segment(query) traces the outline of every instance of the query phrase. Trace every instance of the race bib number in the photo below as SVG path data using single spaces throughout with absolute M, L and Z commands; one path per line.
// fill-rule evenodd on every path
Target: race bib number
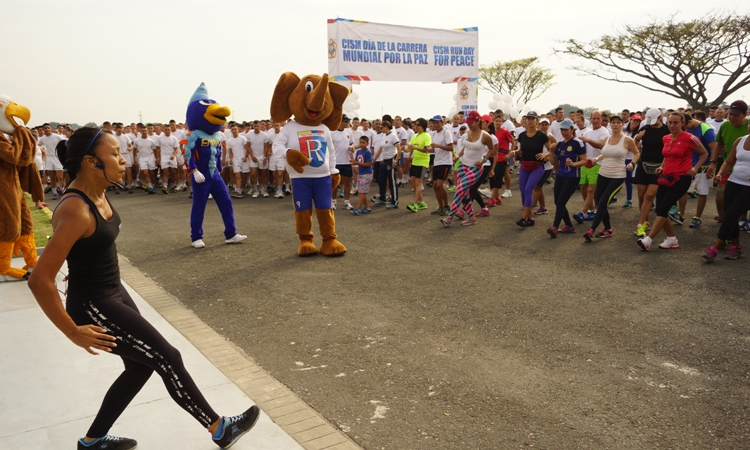
M 320 167 L 325 163 L 327 151 L 327 142 L 325 138 L 325 132 L 322 130 L 307 130 L 297 132 L 300 151 L 311 160 L 310 166 L 315 167 Z

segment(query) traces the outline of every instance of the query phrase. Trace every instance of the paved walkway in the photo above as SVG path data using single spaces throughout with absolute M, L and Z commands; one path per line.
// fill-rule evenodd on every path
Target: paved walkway
M 0 429 L 0 449 L 71 449 L 89 426 L 106 390 L 122 369 L 119 358 L 108 355 L 92 356 L 66 339 L 43 314 L 24 282 L 0 282 Z M 187 368 L 214 408 L 226 415 L 237 414 L 255 402 L 265 411 L 256 427 L 237 444 L 233 449 L 310 449 L 351 450 L 360 448 L 281 384 L 270 376 L 239 349 L 220 336 L 165 291 L 121 258 L 121 276 L 143 315 L 181 352 Z M 173 402 L 157 376 L 153 376 L 112 429 L 112 434 L 138 439 L 140 449 L 214 449 L 207 432 Z M 15 258 L 12 265 L 22 267 L 23 259 Z M 59 275 L 58 286 L 65 285 Z

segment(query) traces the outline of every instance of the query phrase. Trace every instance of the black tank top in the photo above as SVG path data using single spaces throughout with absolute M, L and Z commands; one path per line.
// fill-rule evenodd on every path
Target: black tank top
M 113 215 L 109 221 L 103 218 L 94 204 L 84 193 L 76 189 L 67 189 L 65 193 L 74 193 L 85 201 L 96 218 L 96 229 L 91 236 L 79 239 L 72 247 L 67 257 L 68 271 L 68 301 L 93 301 L 113 296 L 119 292 L 120 278 L 118 259 L 115 241 L 119 233 L 121 221 L 118 214 L 110 203 Z

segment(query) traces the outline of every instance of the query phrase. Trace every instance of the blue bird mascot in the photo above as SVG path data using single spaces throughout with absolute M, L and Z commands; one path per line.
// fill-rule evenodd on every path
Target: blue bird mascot
M 231 112 L 228 107 L 219 105 L 215 100 L 209 98 L 205 85 L 202 82 L 193 95 L 187 107 L 186 123 L 191 133 L 187 138 L 185 149 L 192 183 L 193 197 L 190 222 L 192 247 L 197 248 L 204 248 L 202 227 L 207 201 L 212 195 L 221 214 L 224 224 L 225 243 L 232 244 L 245 240 L 248 236 L 238 234 L 236 230 L 232 203 L 226 185 L 220 175 L 222 170 L 221 157 L 223 136 L 220 130 Z

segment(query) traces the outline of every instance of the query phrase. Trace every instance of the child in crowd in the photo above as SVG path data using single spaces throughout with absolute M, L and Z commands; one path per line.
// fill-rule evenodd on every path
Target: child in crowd
M 367 196 L 373 175 L 372 162 L 372 154 L 369 148 L 369 138 L 366 136 L 361 136 L 358 144 L 355 156 L 351 161 L 352 166 L 358 167 L 357 188 L 359 195 L 359 199 L 357 207 L 351 210 L 351 214 L 358 215 L 372 212 L 368 201 Z

